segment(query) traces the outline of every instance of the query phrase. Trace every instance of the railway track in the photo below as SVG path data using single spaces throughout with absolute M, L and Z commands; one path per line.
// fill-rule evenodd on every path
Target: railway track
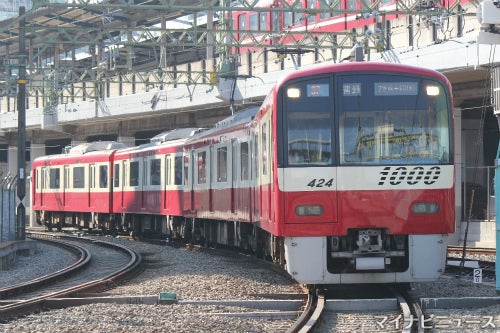
M 475 268 L 476 269 L 481 269 L 482 280 L 485 282 L 494 283 L 496 278 L 495 265 L 496 267 L 496 249 L 486 248 L 466 248 L 465 254 L 463 247 L 455 246 L 448 246 L 448 253 L 446 271 L 446 275 L 459 275 L 465 278 L 470 278 L 472 281 Z
M 319 291 L 315 293 L 309 293 L 308 301 L 302 313 L 287 333 L 325 332 L 340 331 L 364 331 L 418 333 L 423 332 L 425 327 L 429 327 L 433 324 L 430 319 L 425 317 L 420 304 L 412 298 L 410 294 L 404 290 L 387 287 L 387 296 L 379 299 L 380 295 L 367 299 L 359 298 L 339 300 L 328 291 Z M 339 313 L 347 311 L 351 317 L 359 317 L 360 320 L 352 320 L 354 324 L 347 324 L 341 319 Z M 368 321 L 366 317 L 371 315 L 372 318 Z M 371 321 L 372 326 L 367 328 Z M 363 327 L 358 326 L 362 323 Z
M 475 248 L 467 247 L 466 248 L 466 254 L 471 255 L 482 255 L 480 254 L 489 255 L 495 255 L 496 253 L 496 249 L 492 248 L 481 248 L 473 247 Z M 461 246 L 448 246 L 448 253 L 460 253 L 460 255 L 463 251 L 463 247 Z
M 139 265 L 142 257 L 136 252 L 121 245 L 87 239 L 79 239 L 65 236 L 42 233 L 38 234 L 30 233 L 28 237 L 54 243 L 79 254 L 78 260 L 73 264 L 62 270 L 21 284 L 10 286 L 0 290 L 1 303 L 0 310 L 0 320 L 5 321 L 26 313 L 44 310 L 46 301 L 53 298 L 72 297 L 81 293 L 97 292 L 109 289 L 133 272 Z

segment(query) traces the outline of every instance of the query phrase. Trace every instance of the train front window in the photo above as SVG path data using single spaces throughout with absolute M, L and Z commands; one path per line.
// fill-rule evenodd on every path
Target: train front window
M 328 79 L 320 79 L 315 81 L 309 81 L 301 82 L 288 86 L 285 90 L 285 95 L 287 150 L 286 154 L 288 159 L 287 163 L 291 166 L 308 165 L 312 164 L 323 165 L 332 163 L 332 121 L 331 117 L 332 111 L 332 99 L 330 95 L 330 84 Z
M 337 91 L 339 102 L 339 142 L 340 164 L 445 164 L 451 162 L 449 107 L 444 89 L 439 83 L 430 80 L 400 75 L 379 75 L 355 76 L 343 76 L 338 80 Z

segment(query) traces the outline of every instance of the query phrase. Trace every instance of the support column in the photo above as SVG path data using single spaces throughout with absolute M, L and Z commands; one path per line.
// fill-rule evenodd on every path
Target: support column
M 462 194 L 463 170 L 462 143 L 462 108 L 454 108 L 454 118 L 453 120 L 454 124 L 455 156 L 455 234 L 450 236 L 449 241 L 449 245 L 460 245 L 462 218 L 461 218 L 463 209 L 462 202 L 463 198 Z
M 34 159 L 45 155 L 45 144 L 33 143 L 32 141 L 30 148 L 30 163 L 27 168 L 27 172 L 31 175 L 32 168 L 31 167 L 33 163 Z M 35 185 L 33 182 L 33 177 L 28 177 L 29 183 L 28 185 L 29 191 L 27 191 L 27 202 L 29 202 L 29 206 L 27 208 L 27 213 L 29 216 L 29 223 L 30 227 L 34 227 L 38 226 L 35 220 L 35 216 L 32 210 L 32 201 L 31 190 Z

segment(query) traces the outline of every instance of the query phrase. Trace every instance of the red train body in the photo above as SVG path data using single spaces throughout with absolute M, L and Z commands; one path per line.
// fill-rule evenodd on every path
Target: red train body
M 471 1 L 463 0 L 456 2 L 447 0 L 435 1 L 421 1 L 417 3 L 408 3 L 406 8 L 394 0 L 372 1 L 346 0 L 298 0 L 262 0 L 253 5 L 254 10 L 234 10 L 230 12 L 233 30 L 236 31 L 234 38 L 247 47 L 233 48 L 233 54 L 240 54 L 250 51 L 258 51 L 262 49 L 262 45 L 280 45 L 295 44 L 303 38 L 305 32 L 314 37 L 317 32 L 320 39 L 320 33 L 330 32 L 335 33 L 374 25 L 380 25 L 379 29 L 383 28 L 384 21 L 389 21 L 405 15 L 405 11 L 417 10 L 422 13 L 428 11 L 434 15 L 451 7 L 455 8 L 458 4 L 466 4 Z M 265 8 L 273 8 L 273 11 L 265 11 Z M 234 8 L 238 8 L 237 1 Z M 258 48 L 253 45 L 259 44 Z
M 83 154 L 70 154 L 38 158 L 33 165 L 33 208 L 40 223 L 61 228 L 70 216 L 72 225 L 110 230 L 122 230 L 188 238 L 193 241 L 217 243 L 251 250 L 281 263 L 297 281 L 310 284 L 405 282 L 433 280 L 439 276 L 445 261 L 447 234 L 454 232 L 454 182 L 451 87 L 446 78 L 437 72 L 401 65 L 374 63 L 323 64 L 293 72 L 278 82 L 260 107 L 241 111 L 207 130 L 195 129 L 175 130 L 157 138 L 150 144 L 132 148 L 112 149 Z M 86 170 L 85 190 L 80 191 L 72 181 L 78 167 Z M 63 176 L 62 186 L 56 186 L 57 172 Z M 99 179 L 107 179 L 104 186 L 97 183 Z

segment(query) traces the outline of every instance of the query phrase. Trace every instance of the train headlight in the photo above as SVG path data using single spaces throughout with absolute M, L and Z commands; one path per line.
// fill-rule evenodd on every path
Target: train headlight
M 299 216 L 319 216 L 323 214 L 323 207 L 320 205 L 299 205 L 301 206 L 296 206 L 295 211 L 296 215 Z
M 440 90 L 438 86 L 428 85 L 430 86 L 426 86 L 426 92 L 428 96 L 438 96 L 440 91 Z
M 287 97 L 290 98 L 299 98 L 301 94 L 300 93 L 300 89 L 298 88 L 288 88 L 287 91 Z
M 434 214 L 438 212 L 439 210 L 439 206 L 437 203 L 429 202 L 417 202 L 419 203 L 414 203 L 411 208 L 412 212 L 416 214 Z

